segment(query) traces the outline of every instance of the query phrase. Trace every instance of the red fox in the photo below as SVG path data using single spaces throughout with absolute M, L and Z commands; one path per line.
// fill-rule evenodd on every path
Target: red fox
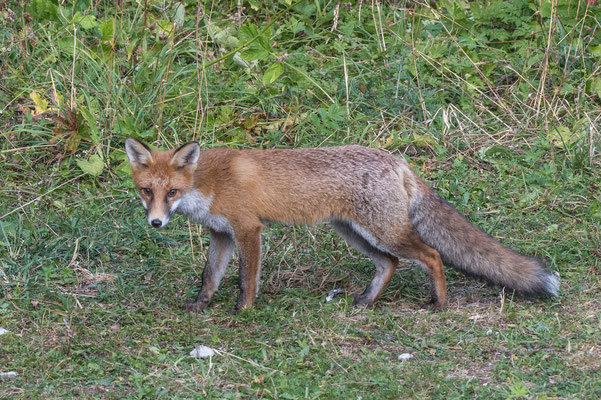
M 471 224 L 450 204 L 437 195 L 410 167 L 405 160 L 376 149 L 355 145 L 339 147 L 291 149 L 247 150 L 220 148 L 201 151 L 199 144 L 192 142 L 170 151 L 151 150 L 147 145 L 128 137 L 125 145 L 135 185 L 151 226 L 158 228 L 165 226 L 175 211 L 208 228 L 211 239 L 200 290 L 195 300 L 186 305 L 185 309 L 198 311 L 207 307 L 218 287 L 235 248 L 239 251 L 239 295 L 236 310 L 250 307 L 257 297 L 261 247 L 260 234 L 264 224 L 269 222 L 306 223 L 328 222 L 349 244 L 372 259 L 376 268 L 375 276 L 364 292 L 353 296 L 355 305 L 372 305 L 388 285 L 400 258 L 413 260 L 428 273 L 432 282 L 432 304 L 441 308 L 445 305 L 447 296 L 443 262 L 464 272 L 527 295 L 557 295 L 559 288 L 559 276 L 547 270 L 545 262 L 516 253 Z

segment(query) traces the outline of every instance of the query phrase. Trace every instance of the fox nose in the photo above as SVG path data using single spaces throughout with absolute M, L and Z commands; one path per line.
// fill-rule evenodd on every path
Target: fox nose
M 153 219 L 151 222 L 151 226 L 155 228 L 160 228 L 162 225 L 162 221 L 159 219 Z

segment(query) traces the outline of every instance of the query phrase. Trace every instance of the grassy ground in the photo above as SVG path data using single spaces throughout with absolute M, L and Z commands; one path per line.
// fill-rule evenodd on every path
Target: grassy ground
M 435 6 L 411 2 L 272 1 L 211 2 L 107 2 L 0 1 L 0 327 L 10 332 L 0 336 L 0 372 L 16 371 L 16 378 L 0 377 L 0 398 L 601 398 L 600 228 L 601 10 L 585 1 L 439 1 Z M 179 307 L 194 296 L 200 281 L 208 240 L 200 228 L 176 216 L 165 230 L 150 229 L 131 185 L 122 143 L 131 135 L 165 148 L 193 139 L 205 147 L 224 146 L 256 148 L 316 146 L 355 143 L 382 148 L 409 159 L 413 168 L 476 224 L 518 251 L 545 258 L 563 279 L 559 298 L 529 301 L 449 271 L 449 307 L 439 313 L 421 306 L 429 298 L 424 273 L 405 262 L 378 303 L 367 309 L 352 308 L 347 294 L 325 303 L 328 290 L 343 287 L 349 294 L 363 289 L 374 272 L 370 262 L 347 247 L 327 226 L 297 227 L 276 225 L 264 230 L 262 287 L 255 308 L 231 314 L 238 293 L 235 261 L 208 311 L 198 315 L 184 313 Z M 219 350 L 213 358 L 198 360 L 187 355 L 199 343 Z

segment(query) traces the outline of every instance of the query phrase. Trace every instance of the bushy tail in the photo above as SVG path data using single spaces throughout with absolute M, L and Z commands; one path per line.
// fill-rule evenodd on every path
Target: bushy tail
M 559 281 L 558 276 L 548 270 L 544 262 L 538 259 L 522 255 L 504 246 L 498 241 L 470 223 L 449 203 L 437 195 L 429 186 L 427 191 L 413 201 L 410 210 L 410 219 L 422 241 L 439 252 L 445 264 L 449 265 L 465 273 L 514 290 L 525 295 L 549 295 L 556 296 L 559 289 Z

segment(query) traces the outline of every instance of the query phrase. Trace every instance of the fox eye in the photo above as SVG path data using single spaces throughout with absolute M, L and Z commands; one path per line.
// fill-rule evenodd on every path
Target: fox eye
M 152 190 L 149 188 L 142 188 L 142 192 L 148 196 L 151 196 L 152 194 Z
M 167 197 L 171 198 L 175 196 L 177 192 L 177 190 L 176 189 L 172 189 L 168 192 Z

